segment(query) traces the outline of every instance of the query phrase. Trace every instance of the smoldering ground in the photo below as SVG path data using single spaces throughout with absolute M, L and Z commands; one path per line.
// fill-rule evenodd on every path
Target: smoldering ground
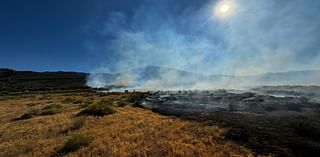
M 226 134 L 226 138 L 236 141 L 251 149 L 259 154 L 278 156 L 311 156 L 320 152 L 319 141 L 320 133 L 319 135 L 320 126 L 319 115 L 320 103 L 319 98 L 320 90 L 320 86 L 264 86 L 247 91 L 233 90 L 197 91 L 186 90 L 182 91 L 164 91 L 152 92 L 143 102 L 140 106 L 150 109 L 155 112 L 166 115 L 174 116 L 199 122 L 204 122 L 208 124 L 219 125 L 230 127 L 230 130 Z

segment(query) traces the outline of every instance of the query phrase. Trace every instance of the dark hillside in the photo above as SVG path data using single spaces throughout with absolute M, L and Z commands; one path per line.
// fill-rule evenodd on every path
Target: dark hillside
M 43 72 L 21 71 L 17 71 L 10 69 L 0 69 L 0 92 L 3 93 L 11 92 L 32 91 L 44 91 L 51 90 L 74 89 L 81 89 L 88 88 L 86 85 L 86 78 L 88 74 L 84 73 L 70 72 Z

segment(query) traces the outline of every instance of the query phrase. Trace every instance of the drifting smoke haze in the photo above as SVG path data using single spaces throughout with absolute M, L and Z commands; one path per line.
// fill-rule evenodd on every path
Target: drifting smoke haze
M 139 1 L 136 8 L 130 14 L 122 12 L 114 12 L 108 15 L 108 19 L 98 31 L 101 36 L 108 36 L 112 39 L 105 41 L 104 49 L 106 53 L 106 62 L 91 74 L 88 80 L 88 85 L 94 87 L 103 87 L 109 84 L 107 80 L 98 73 L 118 73 L 141 67 L 152 65 L 166 68 L 160 69 L 160 77 L 139 83 L 139 75 L 133 71 L 119 74 L 112 84 L 129 86 L 131 85 L 146 89 L 181 88 L 206 89 L 214 88 L 235 87 L 242 83 L 247 85 L 256 80 L 233 82 L 235 81 L 229 78 L 214 81 L 206 76 L 203 80 L 189 75 L 184 75 L 167 69 L 174 68 L 208 76 L 213 74 L 236 75 L 255 75 L 268 72 L 273 72 L 312 69 L 318 69 L 320 62 L 320 24 L 320 17 L 317 12 L 320 5 L 320 1 L 316 0 L 305 1 L 301 0 L 238 0 L 204 1 L 199 2 L 195 5 L 187 5 L 182 1 L 163 0 L 159 1 Z M 232 9 L 228 15 L 220 16 L 215 13 L 219 4 L 229 3 Z M 180 85 L 175 86 L 178 81 L 187 79 L 194 83 L 190 86 Z M 306 82 L 310 85 L 314 82 Z

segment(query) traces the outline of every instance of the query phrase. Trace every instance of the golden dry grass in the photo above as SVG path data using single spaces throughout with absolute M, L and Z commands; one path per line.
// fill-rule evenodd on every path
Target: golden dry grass
M 101 95 L 93 92 L 72 92 L 68 93 L 34 94 L 13 96 L 0 100 L 0 157 L 22 156 L 51 156 L 63 148 L 67 138 L 76 133 L 86 133 L 93 137 L 93 141 L 88 146 L 80 148 L 79 150 L 65 154 L 70 157 L 79 156 L 116 156 L 120 157 L 135 156 L 150 156 L 154 157 L 161 156 L 241 156 L 256 156 L 249 150 L 231 141 L 226 140 L 223 136 L 227 129 L 212 125 L 190 121 L 183 120 L 173 117 L 163 116 L 145 109 L 137 108 L 131 106 L 119 107 L 116 113 L 100 117 L 87 116 L 77 117 L 76 114 L 80 112 L 83 108 L 80 104 L 89 101 L 94 103 L 104 99 L 115 101 L 124 101 L 130 94 Z M 63 107 L 62 112 L 51 115 L 42 115 L 36 116 L 30 119 L 12 121 L 16 118 L 25 113 L 42 108 L 50 103 L 61 104 Z M 75 103 L 65 100 L 69 98 L 76 100 L 80 100 L 80 102 Z

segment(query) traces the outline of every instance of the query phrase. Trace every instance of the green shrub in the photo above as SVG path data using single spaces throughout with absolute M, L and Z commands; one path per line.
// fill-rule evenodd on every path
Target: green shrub
M 56 154 L 51 155 L 55 157 L 59 156 L 63 156 L 68 153 L 71 152 L 73 152 L 83 147 L 85 147 L 89 145 L 93 140 L 93 137 L 86 133 L 77 133 L 75 134 L 74 134 L 66 140 L 64 147 L 55 153 Z
M 62 106 L 58 104 L 51 104 L 46 106 L 40 111 L 39 115 L 50 115 L 55 114 L 61 112 Z
M 147 94 L 145 93 L 133 93 L 128 97 L 127 101 L 135 106 L 140 106 L 141 102 L 147 97 Z
M 114 106 L 112 101 L 106 100 L 102 100 L 92 105 L 90 105 L 83 110 L 77 115 L 89 115 L 98 116 L 102 116 L 115 113 L 116 111 L 115 106 Z

